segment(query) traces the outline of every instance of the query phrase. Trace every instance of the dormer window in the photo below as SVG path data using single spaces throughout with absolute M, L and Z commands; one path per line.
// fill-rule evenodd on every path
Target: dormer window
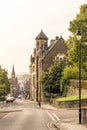
M 57 63 L 58 62 L 59 63 L 63 61 L 66 63 L 67 61 L 66 56 L 63 54 L 58 54 L 55 58 L 54 62 Z

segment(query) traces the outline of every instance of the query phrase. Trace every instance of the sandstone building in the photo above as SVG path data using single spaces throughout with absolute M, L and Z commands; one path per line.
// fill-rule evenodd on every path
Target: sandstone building
M 17 97 L 18 93 L 18 80 L 15 74 L 14 64 L 12 68 L 11 79 L 9 80 L 10 82 L 10 92 L 12 96 Z
M 41 85 L 40 80 L 42 73 L 42 71 L 47 71 L 47 70 L 51 65 L 57 63 L 55 62 L 65 61 L 67 64 L 67 48 L 65 42 L 64 44 L 64 39 L 62 37 L 58 37 L 58 35 L 54 40 L 53 38 L 50 42 L 50 44 L 48 47 L 48 38 L 44 33 L 42 30 L 41 31 L 38 36 L 37 36 L 35 40 L 36 40 L 36 47 L 34 49 L 33 53 L 30 58 L 30 99 L 33 100 L 37 101 L 41 101 L 41 95 L 42 89 Z

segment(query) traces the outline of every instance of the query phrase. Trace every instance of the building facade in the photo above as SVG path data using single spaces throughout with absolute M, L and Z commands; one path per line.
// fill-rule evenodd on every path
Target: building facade
M 15 71 L 14 66 L 13 64 L 12 70 L 10 82 L 10 92 L 12 96 L 17 97 L 19 89 L 18 91 L 19 88 L 18 87 L 18 80 L 15 74 Z
M 50 44 L 48 47 L 48 38 L 44 33 L 42 30 L 41 31 L 38 36 L 37 36 L 35 40 L 36 40 L 36 47 L 34 49 L 33 53 L 30 58 L 30 99 L 33 100 L 37 101 L 41 101 L 42 95 L 42 89 L 40 80 L 41 80 L 42 71 L 47 71 L 47 70 L 49 67 L 57 62 L 65 61 L 67 64 L 67 48 L 65 42 L 64 44 L 64 40 L 61 36 L 59 39 L 58 35 L 54 40 L 53 38 L 50 42 Z

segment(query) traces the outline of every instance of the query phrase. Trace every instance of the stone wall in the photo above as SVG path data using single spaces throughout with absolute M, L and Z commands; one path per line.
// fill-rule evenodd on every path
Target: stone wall
M 54 105 L 52 106 L 54 106 L 58 108 L 72 108 L 80 106 L 79 105 L 79 101 L 78 100 L 70 101 L 56 101 L 55 99 L 50 102 Z M 87 99 L 83 99 L 82 102 L 81 106 L 82 104 L 82 108 L 83 106 L 87 106 Z
M 67 96 L 79 95 L 79 88 L 71 87 L 70 85 L 68 92 L 67 91 Z M 81 89 L 81 93 L 82 95 L 86 95 L 87 93 L 87 89 Z
M 54 106 L 58 108 L 73 108 L 78 107 L 79 110 L 79 101 L 77 100 L 71 101 L 67 101 L 63 102 L 62 100 L 62 102 L 60 101 L 52 100 L 51 102 L 53 105 Z M 82 124 L 83 124 L 87 125 L 87 99 L 83 99 L 82 101 L 81 108 L 82 112 L 82 116 L 81 120 Z
M 80 94 L 79 93 L 79 81 L 74 79 L 71 79 L 70 81 L 69 88 L 67 94 L 67 96 L 76 95 Z M 81 93 L 82 95 L 86 95 L 87 93 L 87 80 L 81 80 Z
M 82 108 L 82 123 L 87 125 L 87 106 L 86 108 Z

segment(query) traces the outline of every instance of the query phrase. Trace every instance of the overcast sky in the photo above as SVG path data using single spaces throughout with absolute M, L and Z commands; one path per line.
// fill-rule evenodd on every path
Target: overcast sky
M 70 34 L 69 30 L 68 32 L 69 22 L 74 19 L 77 13 L 79 13 L 79 9 L 81 5 L 86 3 L 87 5 L 87 0 L 0 0 L 0 65 L 4 68 L 10 72 L 12 71 L 12 65 L 14 64 L 16 74 L 17 73 L 24 72 L 28 73 L 29 71 L 30 60 L 30 56 L 32 53 L 35 46 L 35 38 L 40 32 L 42 28 L 43 30 L 43 31 L 47 36 L 49 39 L 49 41 L 57 36 L 62 36 L 66 40 Z

